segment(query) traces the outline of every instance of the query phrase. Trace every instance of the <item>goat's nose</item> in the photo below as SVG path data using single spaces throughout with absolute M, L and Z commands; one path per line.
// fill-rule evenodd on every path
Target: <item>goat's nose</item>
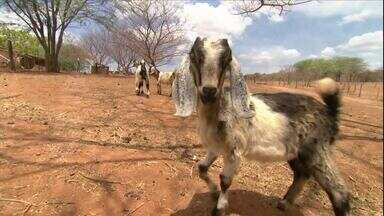
M 216 94 L 217 90 L 217 88 L 215 87 L 203 87 L 202 90 L 204 95 L 210 96 L 214 96 Z

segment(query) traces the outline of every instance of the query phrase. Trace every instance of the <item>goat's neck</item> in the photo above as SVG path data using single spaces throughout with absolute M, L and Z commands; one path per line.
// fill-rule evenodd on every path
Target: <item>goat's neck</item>
M 206 124 L 216 124 L 218 120 L 219 105 L 219 101 L 217 99 L 216 102 L 207 105 L 201 103 L 203 102 L 199 101 L 198 106 L 198 116 L 201 123 Z

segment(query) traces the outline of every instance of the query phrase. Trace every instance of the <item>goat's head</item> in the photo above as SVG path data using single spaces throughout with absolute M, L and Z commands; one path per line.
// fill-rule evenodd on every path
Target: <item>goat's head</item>
M 156 67 L 152 66 L 150 66 L 149 70 L 149 74 L 154 77 L 157 78 L 159 77 L 160 72 Z
M 190 62 L 190 71 L 194 78 L 195 84 L 197 88 L 199 96 L 203 104 L 213 103 L 219 95 L 223 85 L 225 75 L 229 68 L 232 59 L 231 50 L 228 43 L 226 39 L 223 39 L 215 41 L 207 39 L 206 38 L 202 40 L 198 37 L 195 41 L 189 54 Z
M 133 63 L 133 67 L 138 67 L 139 63 L 137 60 L 134 60 Z
M 139 64 L 141 67 L 145 67 L 145 63 L 146 65 L 145 60 L 141 60 L 139 63 Z
M 209 106 L 215 103 L 222 93 L 224 81 L 226 77 L 230 77 L 230 93 L 233 106 L 239 115 L 243 117 L 251 117 L 253 114 L 249 107 L 247 87 L 243 77 L 240 71 L 240 67 L 236 60 L 232 55 L 231 49 L 226 39 L 214 40 L 197 37 L 188 55 L 183 61 L 182 65 L 176 72 L 176 77 L 173 86 L 173 96 L 177 110 L 176 115 L 187 116 L 192 113 L 196 105 L 196 100 L 201 100 L 203 106 Z

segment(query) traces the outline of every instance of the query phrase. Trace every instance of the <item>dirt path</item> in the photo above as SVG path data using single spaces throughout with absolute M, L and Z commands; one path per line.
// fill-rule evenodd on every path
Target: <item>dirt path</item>
M 134 95 L 133 79 L 124 77 L 85 76 L 75 75 L 19 74 L 3 73 L 0 77 L 0 215 L 191 215 L 208 215 L 213 204 L 205 186 L 191 171 L 196 160 L 204 155 L 196 136 L 196 117 L 181 119 L 173 116 L 174 108 L 168 96 L 152 95 L 149 99 Z M 369 102 L 345 99 L 342 126 L 342 138 L 334 149 L 334 156 L 344 177 L 353 192 L 353 210 L 356 215 L 382 215 L 383 190 L 382 106 Z M 284 194 L 291 182 L 291 173 L 285 163 L 265 164 L 245 161 L 230 192 L 230 212 L 239 215 L 286 215 L 274 208 L 278 199 Z M 332 210 L 325 193 L 312 181 L 298 200 L 298 205 L 288 211 L 288 215 L 329 215 Z M 253 91 L 277 91 L 282 89 L 261 86 L 250 86 Z M 220 172 L 221 162 L 212 168 L 212 175 L 216 175 Z M 153 93 L 155 87 L 151 86 Z

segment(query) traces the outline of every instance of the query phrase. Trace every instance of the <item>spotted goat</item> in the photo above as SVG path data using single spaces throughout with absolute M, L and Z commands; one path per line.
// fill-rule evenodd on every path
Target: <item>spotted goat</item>
M 149 74 L 146 68 L 144 59 L 139 62 L 135 62 L 134 64 L 135 70 L 134 68 L 135 76 L 135 93 L 138 95 L 145 94 L 148 98 L 150 94 L 149 85 Z M 145 84 L 145 88 L 146 88 L 144 93 L 144 82 Z
M 228 206 L 228 190 L 243 158 L 265 162 L 287 161 L 293 172 L 293 182 L 284 197 L 277 205 L 279 209 L 284 210 L 293 203 L 309 178 L 313 177 L 327 193 L 332 204 L 335 215 L 348 215 L 350 210 L 350 194 L 340 174 L 332 161 L 330 152 L 338 133 L 340 105 L 340 95 L 337 83 L 330 78 L 326 78 L 318 82 L 318 92 L 322 99 L 323 103 L 312 97 L 299 94 L 287 93 L 277 93 L 271 94 L 263 93 L 251 94 L 248 90 L 236 58 L 232 55 L 231 49 L 226 39 L 215 40 L 207 38 L 202 39 L 198 37 L 195 41 L 190 51 L 176 71 L 172 95 L 176 108 L 176 115 L 185 117 L 191 115 L 196 109 L 199 123 L 199 135 L 200 141 L 206 150 L 206 157 L 197 163 L 199 177 L 206 182 L 211 192 L 216 193 L 218 189 L 208 175 L 208 169 L 220 155 L 224 160 L 224 166 L 220 176 L 220 184 L 221 190 L 218 196 L 217 202 L 212 214 L 217 215 L 225 213 Z

